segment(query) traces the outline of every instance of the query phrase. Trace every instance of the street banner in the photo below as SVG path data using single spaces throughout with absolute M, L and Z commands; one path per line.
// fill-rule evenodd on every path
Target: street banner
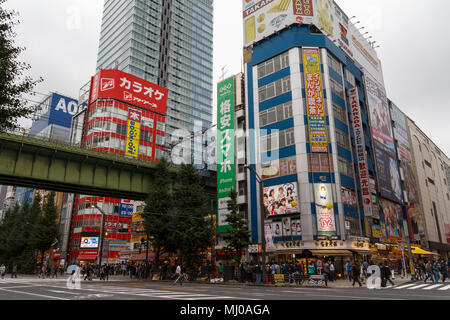
M 358 169 L 360 180 L 360 185 L 362 193 L 363 207 L 365 217 L 373 217 L 372 208 L 372 204 L 370 182 L 370 178 L 367 161 L 365 140 L 359 98 L 358 90 L 356 87 L 349 90 L 349 95 L 350 101 L 354 135 L 355 139 L 355 146 L 357 158 Z
M 141 122 L 142 112 L 136 110 L 130 109 L 128 116 L 128 124 L 126 142 L 126 148 L 125 155 L 133 157 L 138 158 L 139 154 L 139 144 L 140 140 Z
M 273 238 L 271 230 L 271 228 L 269 225 L 265 225 L 265 237 L 266 247 L 268 252 L 274 252 L 275 250 L 274 244 L 273 242 Z
M 226 202 L 230 197 L 230 193 L 231 189 L 236 189 L 235 176 L 235 136 L 234 113 L 234 107 L 235 101 L 234 94 L 235 90 L 234 77 L 232 77 L 218 84 L 218 88 L 217 131 L 217 179 L 218 215 L 218 232 L 221 233 L 228 231 L 229 227 L 225 220 L 228 213 Z
M 303 48 L 303 59 L 305 83 L 306 97 L 308 117 L 308 123 L 310 142 L 311 153 L 328 153 L 328 141 L 326 129 L 326 123 L 323 94 L 323 88 L 321 72 L 320 55 L 318 48 Z

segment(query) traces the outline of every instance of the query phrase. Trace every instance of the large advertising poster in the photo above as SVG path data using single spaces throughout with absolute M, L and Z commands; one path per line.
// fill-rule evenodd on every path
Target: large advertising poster
M 395 152 L 395 148 L 390 116 L 386 94 L 384 87 L 380 84 L 369 74 L 365 72 L 364 76 L 370 115 L 370 121 L 372 130 L 372 134 L 375 140 L 379 142 L 389 150 Z
M 385 225 L 386 235 L 389 241 L 395 243 L 402 238 L 400 229 L 402 213 L 402 209 L 400 205 L 391 202 L 386 200 L 381 199 L 380 202 L 382 208 L 384 224 Z
M 328 153 L 328 141 L 326 129 L 326 122 L 324 105 L 320 58 L 320 53 L 319 48 L 302 48 L 305 82 L 307 110 L 308 114 L 308 121 L 311 153 Z
M 361 113 L 358 90 L 356 87 L 349 90 L 353 128 L 355 140 L 355 146 L 357 158 L 358 169 L 360 180 L 360 184 L 363 203 L 363 208 L 365 217 L 373 217 L 372 206 L 372 199 L 371 201 L 372 192 L 370 186 L 370 177 L 367 162 L 365 139 L 362 120 Z
M 269 187 L 264 188 L 264 204 L 268 211 L 271 216 L 275 216 L 282 215 L 286 214 L 299 213 L 298 187 L 296 182 L 295 182 Z
M 243 0 L 244 37 L 244 47 L 247 47 L 280 30 L 294 23 L 304 23 L 309 24 L 313 22 L 314 10 L 313 0 Z
M 232 189 L 236 189 L 235 174 L 235 144 L 234 105 L 235 101 L 234 96 L 234 76 L 218 84 L 218 88 L 217 131 L 217 177 L 218 217 L 218 233 L 226 232 L 228 227 L 226 220 L 226 214 L 228 213 L 227 202 L 230 198 L 229 194 Z
M 317 222 L 318 234 L 327 234 L 336 232 L 336 224 L 334 210 L 334 204 L 332 192 L 332 188 L 331 184 L 314 184 L 315 194 L 315 199 Z
M 139 153 L 139 144 L 140 140 L 141 122 L 142 112 L 136 110 L 130 109 L 128 116 L 128 124 L 126 140 L 126 145 L 125 156 L 130 156 L 138 159 Z
M 403 201 L 401 183 L 397 161 L 393 155 L 389 153 L 384 150 L 383 146 L 374 141 L 374 147 L 376 159 L 377 167 L 378 180 L 380 192 L 381 196 L 387 199 L 399 202 Z

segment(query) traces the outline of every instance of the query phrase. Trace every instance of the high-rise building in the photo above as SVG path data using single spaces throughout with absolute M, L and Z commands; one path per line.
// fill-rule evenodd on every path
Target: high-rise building
M 197 132 L 210 127 L 212 122 L 213 49 L 213 0 L 132 0 L 128 1 L 116 0 L 105 0 L 97 64 L 97 69 L 118 69 L 168 89 L 167 132 L 168 138 L 167 144 L 171 144 L 170 137 L 175 129 L 184 129 L 191 133 Z M 194 145 L 194 157 L 201 157 L 202 151 L 202 146 Z

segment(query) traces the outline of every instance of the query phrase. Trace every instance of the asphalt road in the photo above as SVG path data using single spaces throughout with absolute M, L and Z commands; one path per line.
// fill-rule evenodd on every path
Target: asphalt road
M 250 301 L 273 300 L 289 301 L 296 300 L 346 300 L 350 301 L 365 300 L 450 300 L 450 283 L 435 285 L 429 283 L 425 285 L 421 282 L 408 283 L 380 290 L 370 290 L 366 288 L 316 288 L 294 287 L 264 287 L 236 285 L 185 283 L 181 286 L 170 282 L 157 282 L 119 281 L 82 281 L 80 290 L 67 288 L 66 279 L 40 279 L 33 277 L 24 277 L 16 279 L 6 278 L 0 281 L 0 300 L 140 300 L 215 301 L 231 301 L 246 300 Z

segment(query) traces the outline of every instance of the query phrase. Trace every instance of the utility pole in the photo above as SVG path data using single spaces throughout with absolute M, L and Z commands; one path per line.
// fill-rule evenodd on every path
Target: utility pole
M 245 165 L 244 168 L 249 170 L 253 174 L 259 185 L 260 193 L 260 230 L 262 242 L 262 250 L 261 254 L 262 260 L 262 280 L 264 284 L 266 280 L 266 252 L 265 229 L 265 221 L 267 214 L 267 210 L 265 206 L 264 201 L 263 182 L 261 178 L 255 170 L 255 169 L 248 165 Z

